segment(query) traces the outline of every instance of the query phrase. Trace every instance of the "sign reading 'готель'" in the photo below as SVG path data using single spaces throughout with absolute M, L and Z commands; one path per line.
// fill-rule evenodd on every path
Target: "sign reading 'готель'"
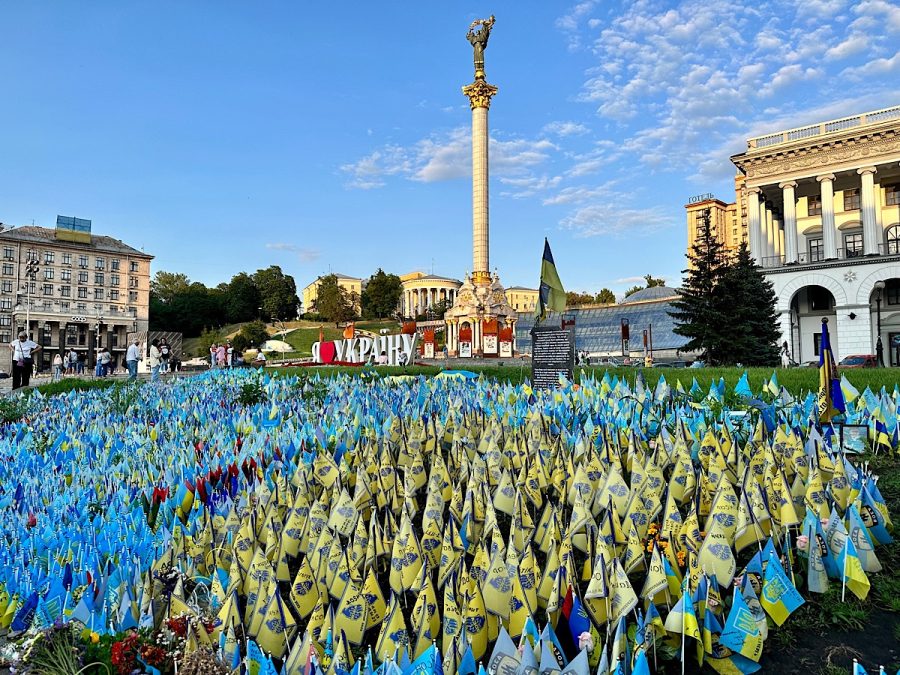
M 532 331 L 532 387 L 537 388 L 552 388 L 558 386 L 560 374 L 570 380 L 573 379 L 575 348 L 574 329 L 551 326 L 544 327 L 536 326 Z

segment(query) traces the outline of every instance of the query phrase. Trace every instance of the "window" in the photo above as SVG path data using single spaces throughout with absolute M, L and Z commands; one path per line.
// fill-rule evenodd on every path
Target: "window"
M 53 293 L 53 284 L 44 284 L 43 287 L 42 291 L 45 296 L 54 294 Z
M 129 266 L 129 271 L 133 273 L 139 271 L 139 269 L 138 262 L 134 261 L 130 261 Z
M 885 298 L 888 305 L 900 305 L 900 280 L 894 279 L 890 279 L 885 281 Z
M 130 303 L 131 302 L 136 302 L 138 298 L 138 293 L 135 291 L 129 291 L 128 298 Z
M 55 252 L 51 251 L 45 251 L 44 256 L 44 260 L 45 264 L 53 264 L 55 260 Z
M 49 268 L 44 270 L 44 279 L 46 280 L 50 280 L 54 279 L 54 270 L 51 268 Z
M 84 255 L 80 255 L 82 256 L 79 256 L 79 267 L 85 270 L 88 266 L 88 256 Z
M 86 311 L 87 307 L 86 303 L 77 303 L 77 311 Z
M 78 282 L 84 284 L 88 282 L 88 272 L 79 272 L 78 277 Z
M 12 300 L 7 298 L 5 299 L 0 300 L 0 310 L 11 310 L 12 308 Z
M 8 316 L 0 316 L 0 326 L 11 326 L 12 318 L 13 317 L 6 315 Z
M 11 342 L 11 333 L 9 332 L 3 332 L 1 333 L 0 334 L 0 343 L 7 344 Z
M 71 265 L 71 261 L 72 255 L 71 253 L 63 253 L 62 256 L 62 263 L 65 265 Z
M 104 284 L 104 274 L 101 272 L 96 272 L 95 275 L 95 284 L 102 285 Z
M 810 262 L 814 262 L 822 260 L 824 257 L 823 243 L 821 238 L 816 238 L 808 240 L 809 252 L 809 258 Z
M 81 287 L 79 288 L 78 289 L 78 298 L 81 299 L 86 299 L 87 297 L 87 288 Z
M 119 298 L 119 291 L 115 289 L 114 289 L 110 291 L 110 299 L 112 300 L 116 300 L 116 302 Z
M 813 333 L 814 351 L 814 356 L 820 356 L 821 339 L 822 333 Z
M 14 268 L 12 264 L 4 263 L 2 267 L 2 273 L 6 276 L 10 276 L 14 274 Z
M 859 188 L 855 188 L 851 189 L 843 190 L 844 204 L 844 211 L 855 210 L 859 210 L 860 206 L 860 192 Z
M 96 288 L 94 291 L 94 299 L 96 300 L 100 300 L 104 299 L 104 290 L 101 288 Z
M 3 252 L 3 256 L 5 260 L 14 260 L 14 249 L 11 247 L 4 247 Z
M 120 278 L 118 274 L 111 274 L 110 279 L 110 285 L 113 286 L 119 286 L 120 280 Z
M 11 293 L 12 291 L 12 281 L 3 281 L 1 286 L 0 287 L 4 293 Z
M 856 232 L 852 233 L 844 234 L 845 257 L 848 258 L 857 257 L 862 255 L 863 247 L 863 239 L 862 232 Z
M 820 286 L 810 286 L 806 288 L 810 311 L 828 311 L 832 309 L 834 305 L 834 299 L 830 291 Z
M 67 286 L 61 286 L 60 289 L 60 293 L 62 297 L 71 297 L 71 286 L 65 285 Z
M 120 260 L 118 259 L 112 259 L 110 264 L 111 264 L 110 270 L 114 271 L 119 271 L 120 267 Z
M 886 233 L 887 254 L 900 254 L 900 225 L 894 225 L 887 230 Z
M 106 262 L 105 258 L 104 258 L 99 257 L 95 258 L 95 269 L 100 270 L 105 270 L 106 266 Z
M 25 284 L 25 289 L 29 293 L 33 295 L 36 291 L 36 284 L 35 282 L 32 282 Z
M 61 301 L 60 304 L 60 310 L 63 311 L 68 311 L 70 308 L 70 303 L 66 301 Z
M 808 216 L 821 215 L 822 211 L 821 195 L 813 195 L 808 198 Z
M 61 280 L 64 281 L 71 281 L 72 275 L 72 274 L 71 270 L 69 270 L 65 269 L 61 271 Z
M 138 286 L 138 281 L 136 277 L 129 277 L 129 287 L 132 288 L 137 288 Z
M 894 184 L 885 186 L 885 204 L 888 206 L 893 206 L 900 205 L 900 184 Z

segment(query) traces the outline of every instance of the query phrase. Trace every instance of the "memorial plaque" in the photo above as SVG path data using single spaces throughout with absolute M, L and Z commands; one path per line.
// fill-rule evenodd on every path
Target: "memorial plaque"
M 491 334 L 484 334 L 483 339 L 484 345 L 483 350 L 486 355 L 496 355 L 498 350 L 497 346 L 498 344 L 497 339 L 497 335 Z
M 459 341 L 459 358 L 472 358 L 472 346 L 471 342 L 467 341 Z
M 424 342 L 424 358 L 429 359 L 434 359 L 434 346 L 435 346 L 433 342 Z
M 512 341 L 501 341 L 499 346 L 500 352 L 500 357 L 509 358 L 513 356 Z
M 572 381 L 574 373 L 575 346 L 574 327 L 564 329 L 556 326 L 539 327 L 532 328 L 532 387 L 537 388 L 553 388 L 558 386 L 560 374 Z

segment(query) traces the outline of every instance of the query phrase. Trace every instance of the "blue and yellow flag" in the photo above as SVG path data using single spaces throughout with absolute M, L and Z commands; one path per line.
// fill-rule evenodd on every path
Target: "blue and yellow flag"
M 541 267 L 538 304 L 536 310 L 535 317 L 540 321 L 544 319 L 548 311 L 563 312 L 566 306 L 566 295 L 557 271 L 548 240 L 545 238 Z
M 776 555 L 770 554 L 768 562 L 766 566 L 760 599 L 760 604 L 778 626 L 782 625 L 792 612 L 804 604 L 804 600 L 787 575 Z
M 827 326 L 827 318 L 823 318 L 820 348 L 819 377 L 820 381 L 817 400 L 819 421 L 824 423 L 829 422 L 835 417 L 845 412 L 845 406 L 842 388 L 836 369 Z

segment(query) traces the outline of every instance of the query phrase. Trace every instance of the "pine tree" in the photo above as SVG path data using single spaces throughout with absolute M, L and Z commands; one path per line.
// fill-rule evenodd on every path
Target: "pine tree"
M 776 366 L 779 360 L 779 350 L 777 345 L 780 335 L 777 314 L 775 309 L 776 297 L 772 284 L 764 276 L 751 257 L 747 245 L 743 243 L 734 258 L 725 270 L 720 283 L 720 296 L 729 308 L 728 319 L 721 327 L 722 346 L 721 361 L 727 363 L 739 363 L 749 366 Z
M 679 299 L 672 303 L 674 310 L 670 313 L 676 324 L 674 332 L 689 339 L 682 351 L 699 351 L 709 363 L 721 363 L 723 348 L 720 329 L 728 319 L 719 285 L 725 270 L 726 259 L 722 243 L 718 238 L 711 223 L 710 214 L 708 208 L 703 215 L 696 239 L 688 255 L 689 269 L 682 271 L 687 275 Z

